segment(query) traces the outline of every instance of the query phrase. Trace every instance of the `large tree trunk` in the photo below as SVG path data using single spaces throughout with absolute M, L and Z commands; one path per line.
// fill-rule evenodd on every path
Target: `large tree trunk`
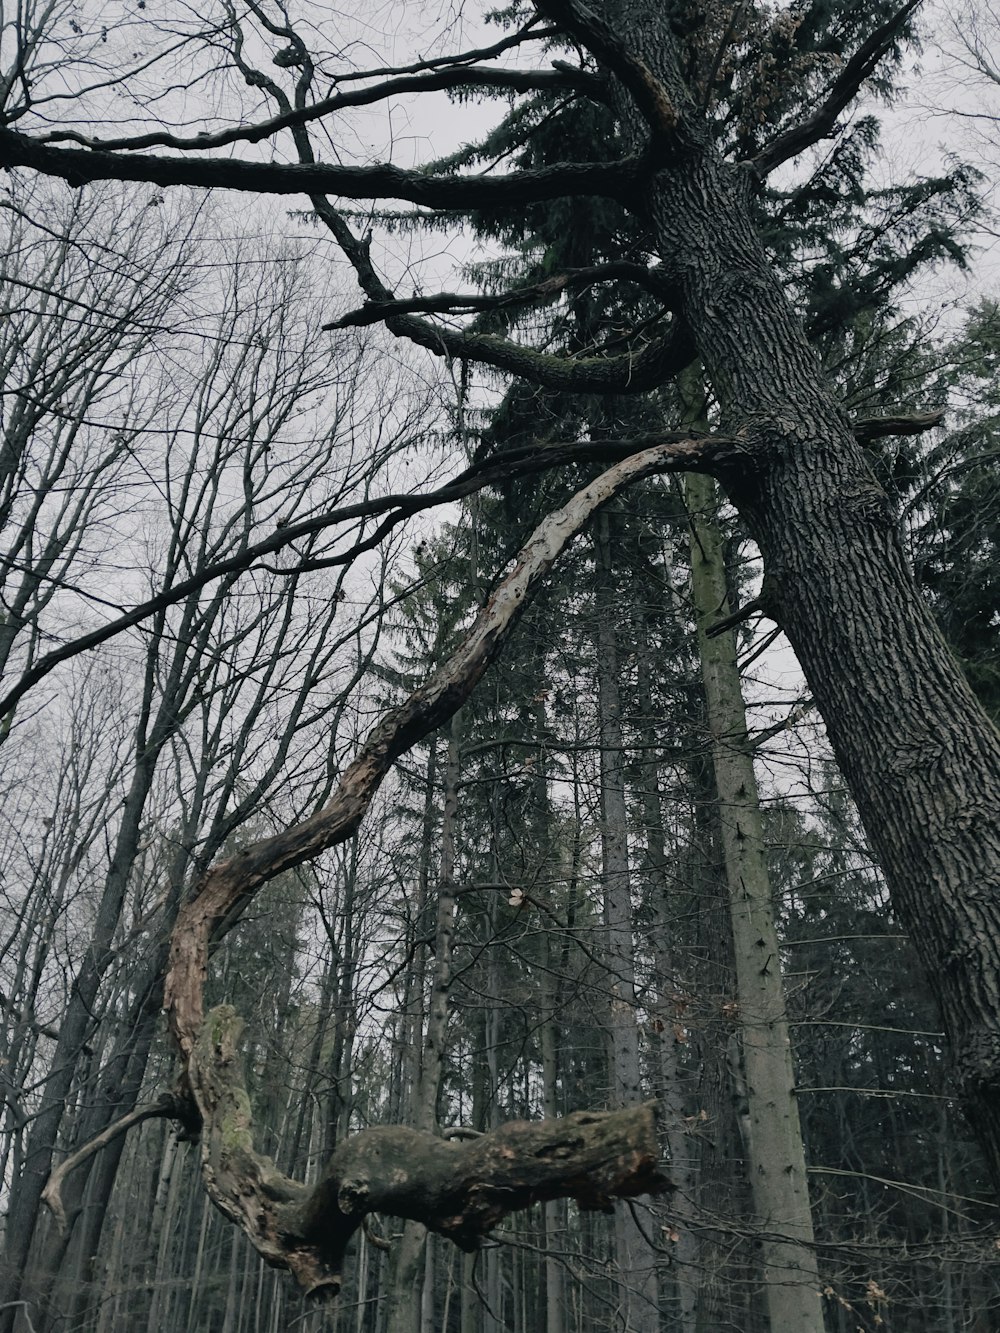
M 746 440 L 746 459 L 727 469 L 723 481 L 760 546 L 765 565 L 767 606 L 792 643 L 893 894 L 898 914 L 917 945 L 938 997 L 954 1052 L 956 1080 L 968 1113 L 1000 1181 L 1000 738 L 975 699 L 914 586 L 890 504 L 870 470 L 754 228 L 752 172 L 721 161 L 687 98 L 676 67 L 667 9 L 653 0 L 621 0 L 616 7 L 622 37 L 663 80 L 681 113 L 679 156 L 648 182 L 647 206 L 659 253 L 678 283 L 682 307 L 729 430 Z

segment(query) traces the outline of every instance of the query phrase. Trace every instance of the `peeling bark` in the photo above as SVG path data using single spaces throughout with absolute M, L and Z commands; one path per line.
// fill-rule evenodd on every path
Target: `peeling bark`
M 380 1126 L 348 1139 L 335 1150 L 322 1183 L 313 1191 L 282 1174 L 270 1159 L 254 1151 L 250 1104 L 242 1076 L 239 1042 L 243 1022 L 230 1006 L 202 1013 L 210 942 L 231 926 L 256 891 L 269 880 L 352 836 L 395 759 L 457 712 L 502 648 L 535 590 L 567 546 L 598 510 L 633 482 L 658 472 L 706 466 L 717 450 L 732 451 L 732 442 L 691 439 L 657 445 L 610 468 L 541 522 L 451 658 L 373 729 L 330 800 L 311 818 L 250 846 L 209 870 L 179 913 L 171 940 L 164 1006 L 182 1061 L 182 1115 L 200 1125 L 202 1178 L 211 1200 L 244 1232 L 267 1263 L 288 1269 L 307 1292 L 337 1293 L 344 1249 L 368 1212 L 383 1211 L 421 1223 L 470 1251 L 508 1212 L 555 1198 L 574 1198 L 584 1208 L 608 1208 L 613 1199 L 665 1190 L 669 1183 L 660 1172 L 653 1103 L 614 1113 L 579 1112 L 564 1119 L 509 1125 L 470 1143 L 446 1142 L 427 1130 Z

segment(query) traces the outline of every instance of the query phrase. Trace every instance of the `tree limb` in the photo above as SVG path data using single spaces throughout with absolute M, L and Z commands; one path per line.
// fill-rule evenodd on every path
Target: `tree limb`
M 493 335 L 458 332 L 410 315 L 395 315 L 386 319 L 386 327 L 397 336 L 404 336 L 434 354 L 451 360 L 476 362 L 557 391 L 580 393 L 642 393 L 658 387 L 691 362 L 692 350 L 686 323 L 676 316 L 666 333 L 648 342 L 639 351 L 616 355 L 573 358 L 540 352 L 509 339 Z
M 780 134 L 749 163 L 762 179 L 780 165 L 820 140 L 833 134 L 838 116 L 854 100 L 861 86 L 891 49 L 907 20 L 922 0 L 909 0 L 906 4 L 874 31 L 849 60 L 833 83 L 823 103 L 804 121 Z
M 67 1157 L 50 1176 L 40 1197 L 53 1214 L 60 1231 L 66 1231 L 67 1221 L 62 1196 L 62 1188 L 67 1177 L 108 1144 L 134 1126 L 152 1118 L 184 1119 L 185 1114 L 179 1097 L 172 1093 L 163 1093 L 156 1101 L 143 1107 L 135 1108 L 109 1125 L 104 1130 Z
M 615 393 L 644 392 L 657 386 L 688 364 L 692 355 L 686 324 L 677 316 L 664 336 L 653 340 L 636 353 L 607 357 L 571 358 L 547 354 L 498 336 L 453 331 L 409 314 L 387 316 L 385 325 L 394 335 L 407 338 L 438 356 L 461 361 L 475 361 L 526 379 L 540 386 L 568 392 Z M 371 262 L 367 242 L 358 239 L 334 207 L 322 195 L 314 195 L 311 200 L 319 218 L 324 222 L 355 269 L 361 287 L 370 301 L 380 305 L 397 299 L 380 279 Z
M 619 280 L 632 282 L 668 302 L 674 300 L 675 286 L 654 268 L 624 261 L 568 270 L 532 284 L 495 295 L 472 293 L 435 293 L 431 295 L 368 301 L 361 307 L 324 326 L 325 330 L 367 326 L 404 314 L 419 313 L 468 313 L 490 311 L 533 301 L 550 299 L 564 291 L 588 286 L 600 282 Z
M 6 128 L 0 130 L 0 167 L 24 167 L 63 179 L 75 187 L 98 180 L 119 180 L 149 183 L 165 187 L 179 185 L 279 195 L 320 193 L 360 200 L 400 199 L 437 209 L 489 207 L 496 208 L 563 197 L 599 195 L 618 199 L 632 191 L 643 166 L 637 158 L 614 163 L 569 163 L 499 176 L 427 176 L 386 164 L 362 167 L 315 163 L 261 163 L 214 157 L 203 159 L 146 154 L 134 156 L 94 149 L 58 148 Z
M 396 759 L 453 715 L 468 698 L 490 664 L 496 659 L 537 587 L 546 578 L 552 566 L 593 514 L 622 490 L 644 477 L 667 471 L 684 470 L 745 453 L 739 443 L 726 439 L 690 437 L 651 447 L 611 467 L 542 520 L 452 656 L 421 686 L 377 724 L 344 774 L 332 798 L 312 816 L 275 835 L 250 844 L 233 857 L 209 869 L 179 912 L 172 936 L 164 1005 L 178 1046 L 185 1058 L 191 1053 L 202 1019 L 202 989 L 211 937 L 220 922 L 230 918 L 263 884 L 348 839 L 359 825 L 381 783 Z
M 343 1260 L 350 1241 L 370 1213 L 381 1212 L 418 1221 L 470 1252 L 509 1213 L 549 1199 L 573 1197 L 583 1209 L 609 1210 L 613 1200 L 671 1188 L 661 1166 L 657 1135 L 657 1103 L 651 1102 L 615 1112 L 577 1112 L 563 1118 L 510 1124 L 462 1143 L 400 1126 L 374 1127 L 346 1139 L 335 1149 L 320 1182 L 312 1190 L 280 1173 L 271 1159 L 254 1152 L 249 1101 L 241 1072 L 241 1021 L 231 1006 L 219 1006 L 208 1014 L 187 1066 L 205 1119 L 202 1134 L 203 1169 L 208 1192 L 224 1213 L 244 1230 L 266 1262 L 289 1270 L 307 1294 L 329 1298 L 339 1293 Z
M 222 1212 L 239 1225 L 266 1261 L 289 1269 L 306 1291 L 336 1293 L 340 1284 L 340 1263 L 347 1241 L 369 1212 L 382 1209 L 421 1221 L 469 1249 L 509 1211 L 542 1199 L 573 1196 L 585 1207 L 607 1207 L 612 1199 L 662 1189 L 652 1104 L 604 1116 L 586 1113 L 537 1125 L 514 1125 L 469 1144 L 449 1143 L 399 1127 L 373 1130 L 348 1140 L 334 1155 L 323 1182 L 311 1193 L 253 1149 L 249 1101 L 239 1069 L 238 1043 L 243 1024 L 230 1006 L 202 1014 L 211 939 L 235 920 L 243 906 L 265 882 L 351 837 L 394 761 L 460 709 L 502 649 L 540 582 L 595 512 L 636 480 L 665 471 L 689 469 L 710 454 L 742 452 L 732 441 L 692 438 L 652 447 L 611 467 L 540 523 L 450 659 L 374 727 L 331 798 L 315 815 L 272 837 L 259 840 L 207 872 L 179 912 L 171 938 L 163 1002 L 182 1061 L 184 1083 L 202 1124 L 202 1169 L 206 1190 Z
M 890 436 L 906 436 L 920 434 L 939 426 L 945 418 L 945 413 L 942 409 L 923 413 L 903 414 L 892 416 L 881 416 L 858 419 L 853 425 L 853 433 L 858 440 L 863 443 Z
M 669 146 L 674 142 L 678 121 L 678 114 L 665 87 L 643 60 L 628 48 L 615 31 L 593 10 L 581 0 L 537 0 L 536 7 L 539 12 L 558 24 L 594 54 L 600 62 L 614 74 L 628 91 L 648 126 L 658 149 Z

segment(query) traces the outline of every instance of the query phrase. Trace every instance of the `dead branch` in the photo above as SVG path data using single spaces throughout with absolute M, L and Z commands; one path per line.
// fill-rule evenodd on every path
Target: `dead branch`
M 288 1178 L 253 1148 L 249 1102 L 243 1080 L 239 1047 L 243 1023 L 229 1005 L 208 1013 L 189 1061 L 205 1120 L 202 1138 L 203 1172 L 209 1193 L 221 1210 L 247 1233 L 258 1252 L 274 1266 L 288 1269 L 307 1293 L 332 1298 L 340 1289 L 342 1264 L 349 1242 L 370 1214 L 380 1212 L 420 1222 L 470 1252 L 509 1213 L 552 1198 L 574 1198 L 582 1208 L 609 1210 L 613 1201 L 671 1188 L 661 1168 L 657 1136 L 657 1105 L 654 1101 L 615 1112 L 578 1112 L 559 1119 L 513 1123 L 470 1141 L 458 1142 L 400 1126 L 375 1127 L 348 1138 L 334 1152 L 319 1184 L 312 1190 Z
M 254 1151 L 249 1101 L 242 1079 L 238 1046 L 243 1023 L 226 1005 L 203 1017 L 204 987 L 212 936 L 232 924 L 256 890 L 275 876 L 346 840 L 357 828 L 393 762 L 458 710 L 501 650 L 535 590 L 575 536 L 602 506 L 632 483 L 659 472 L 695 468 L 708 457 L 740 450 L 733 442 L 708 437 L 658 444 L 613 466 L 541 522 L 451 658 L 373 729 L 331 798 L 315 815 L 272 837 L 258 841 L 208 871 L 177 916 L 164 992 L 168 1021 L 182 1059 L 184 1084 L 201 1121 L 202 1174 L 207 1192 L 223 1213 L 240 1226 L 266 1261 L 290 1270 L 306 1291 L 336 1292 L 343 1249 L 368 1212 L 383 1210 L 420 1220 L 469 1249 L 509 1211 L 542 1199 L 571 1196 L 587 1207 L 606 1207 L 611 1200 L 667 1187 L 659 1169 L 652 1107 L 507 1128 L 473 1143 L 454 1143 L 401 1128 L 380 1128 L 348 1140 L 335 1154 L 322 1184 L 312 1194 Z
M 943 422 L 945 415 L 944 411 L 939 410 L 920 413 L 862 418 L 855 421 L 852 428 L 856 438 L 863 443 L 886 437 L 899 435 L 906 436 L 923 433 L 938 426 Z
M 172 1093 L 163 1093 L 155 1102 L 143 1107 L 135 1108 L 108 1126 L 104 1130 L 67 1157 L 50 1176 L 40 1197 L 53 1214 L 60 1231 L 66 1230 L 67 1221 L 62 1198 L 62 1188 L 67 1178 L 90 1158 L 116 1138 L 136 1125 L 153 1118 L 184 1119 L 186 1114 L 180 1098 Z

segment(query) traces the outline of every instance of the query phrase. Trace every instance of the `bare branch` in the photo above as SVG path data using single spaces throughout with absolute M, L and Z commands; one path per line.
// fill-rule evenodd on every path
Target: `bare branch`
M 646 343 L 638 352 L 576 359 L 543 353 L 499 336 L 458 332 L 408 314 L 386 316 L 385 325 L 395 336 L 405 337 L 439 356 L 454 360 L 478 362 L 557 391 L 600 393 L 640 393 L 659 386 L 690 363 L 692 353 L 687 327 L 679 317 L 673 321 L 667 333 Z M 367 242 L 358 240 L 339 213 L 321 196 L 311 197 L 318 216 L 326 224 L 356 271 L 360 285 L 371 301 L 381 305 L 395 300 L 394 295 L 384 284 L 371 263 Z M 323 327 L 330 329 L 338 327 L 335 323 Z
M 408 313 L 469 313 L 495 310 L 515 305 L 550 299 L 564 291 L 573 290 L 606 281 L 620 280 L 633 282 L 668 302 L 674 298 L 675 287 L 653 268 L 623 261 L 568 270 L 533 284 L 496 295 L 485 295 L 473 293 L 438 293 L 428 296 L 367 301 L 365 305 L 324 326 L 327 330 L 366 326 Z
M 863 443 L 884 437 L 901 435 L 906 436 L 920 434 L 939 426 L 944 421 L 945 413 L 941 410 L 920 413 L 862 418 L 854 422 L 852 427 L 855 437 Z
M 164 1093 L 153 1103 L 135 1109 L 108 1125 L 104 1130 L 67 1157 L 50 1176 L 41 1197 L 53 1214 L 60 1231 L 66 1231 L 67 1220 L 62 1199 L 62 1187 L 69 1175 L 116 1138 L 136 1125 L 153 1118 L 184 1119 L 184 1110 L 179 1099 L 174 1093 Z
M 801 123 L 780 134 L 753 159 L 751 165 L 762 179 L 778 166 L 820 140 L 829 137 L 834 133 L 838 116 L 854 100 L 861 86 L 891 49 L 907 20 L 922 0 L 909 0 L 906 4 L 874 31 L 847 63 L 831 87 L 824 101 L 811 116 Z
M 178 185 L 280 195 L 320 193 L 360 200 L 399 199 L 437 209 L 507 206 L 564 197 L 596 195 L 619 199 L 632 193 L 642 166 L 637 158 L 614 163 L 570 163 L 500 176 L 428 176 L 386 164 L 358 167 L 318 163 L 260 163 L 218 158 L 199 159 L 148 154 L 131 156 L 95 149 L 59 149 L 9 129 L 0 129 L 0 167 L 21 166 L 63 179 L 75 187 L 98 180 L 120 180 L 150 183 L 164 187 Z
M 375 534 L 362 545 L 368 550 L 403 520 L 431 507 L 454 502 L 491 485 L 576 462 L 608 462 L 630 456 L 654 445 L 674 444 L 694 438 L 690 432 L 666 432 L 622 439 L 593 438 L 588 441 L 530 445 L 506 450 L 474 464 L 437 489 L 415 493 L 397 493 L 343 507 L 278 528 L 274 533 L 224 560 L 208 564 L 189 577 L 171 585 L 98 629 L 77 637 L 39 658 L 0 698 L 0 719 L 8 716 L 26 694 L 63 663 L 104 643 L 218 579 L 232 578 L 301 539 L 312 536 L 336 524 L 386 515 Z M 343 565 L 362 552 L 361 542 L 335 558 Z M 711 456 L 716 456 L 728 440 L 708 436 L 717 446 Z M 290 576 L 302 570 L 301 563 L 286 571 Z
M 713 622 L 705 631 L 705 636 L 710 639 L 717 637 L 743 623 L 747 620 L 757 615 L 770 616 L 766 597 L 761 596 L 749 600 L 734 612 Z
M 616 355 L 573 358 L 544 353 L 499 336 L 456 332 L 409 315 L 387 318 L 386 325 L 396 336 L 404 336 L 435 354 L 453 360 L 479 362 L 546 388 L 575 393 L 642 393 L 659 386 L 690 363 L 692 351 L 686 324 L 676 318 L 667 333 L 646 343 L 639 351 Z
M 172 1030 L 183 1055 L 189 1056 L 202 1020 L 202 987 L 212 932 L 266 882 L 348 839 L 360 823 L 380 785 L 395 760 L 455 713 L 499 654 L 533 594 L 567 546 L 597 510 L 627 486 L 656 473 L 696 467 L 707 458 L 742 452 L 738 443 L 708 437 L 656 445 L 608 469 L 540 523 L 452 656 L 418 689 L 379 722 L 345 772 L 333 797 L 313 816 L 280 833 L 257 842 L 209 870 L 179 914 L 172 939 L 164 999 Z
M 285 129 L 302 126 L 343 109 L 373 104 L 405 93 L 438 91 L 461 88 L 497 88 L 521 92 L 544 91 L 576 92 L 596 98 L 606 97 L 606 89 L 600 79 L 584 70 L 574 70 L 564 66 L 550 70 L 510 70 L 471 66 L 462 66 L 421 74 L 413 74 L 384 81 L 370 87 L 335 93 L 308 106 L 290 110 L 255 124 L 184 137 L 163 130 L 136 136 L 108 139 L 86 136 L 76 131 L 58 131 L 39 136 L 37 142 L 43 144 L 74 142 L 88 149 L 106 151 L 135 151 L 158 147 L 200 152 L 242 142 L 258 143 Z

